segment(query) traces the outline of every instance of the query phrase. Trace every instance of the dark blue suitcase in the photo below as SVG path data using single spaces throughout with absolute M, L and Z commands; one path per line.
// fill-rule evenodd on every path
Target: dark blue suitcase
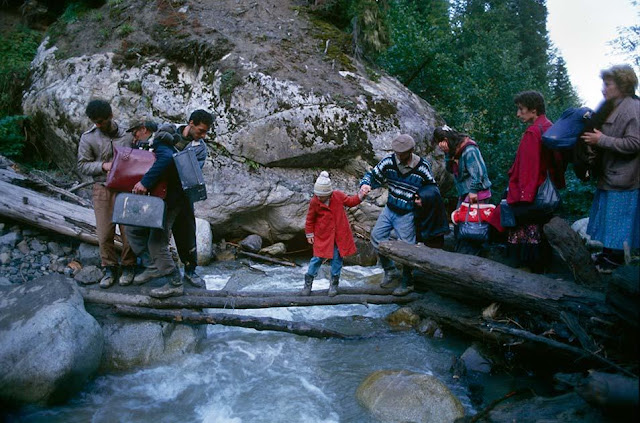
M 194 149 L 186 148 L 185 149 L 173 155 L 175 163 L 181 183 L 183 191 L 192 203 L 195 202 L 204 200 L 207 198 L 206 187 L 202 171 L 197 160 Z

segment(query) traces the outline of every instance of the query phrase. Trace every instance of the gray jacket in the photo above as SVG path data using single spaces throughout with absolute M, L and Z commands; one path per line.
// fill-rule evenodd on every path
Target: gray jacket
M 636 189 L 640 188 L 640 100 L 626 96 L 607 118 L 601 129 L 602 134 L 597 145 L 602 151 L 601 172 L 598 182 L 598 188 L 605 190 L 619 191 Z
M 133 137 L 131 133 L 127 133 L 125 129 L 118 126 L 116 137 L 111 138 L 98 129 L 94 125 L 91 129 L 82 134 L 78 147 L 77 166 L 80 173 L 93 177 L 94 182 L 105 182 L 107 174 L 103 170 L 101 165 L 105 162 L 110 162 L 113 158 L 113 147 L 116 145 L 132 147 L 133 143 Z

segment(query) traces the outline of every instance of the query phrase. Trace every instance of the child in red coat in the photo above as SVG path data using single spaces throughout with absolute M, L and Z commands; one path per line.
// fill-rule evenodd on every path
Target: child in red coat
M 323 170 L 314 185 L 314 195 L 311 200 L 306 220 L 305 231 L 308 243 L 313 245 L 313 255 L 306 274 L 302 295 L 308 296 L 311 292 L 312 284 L 324 259 L 331 259 L 331 278 L 328 296 L 336 296 L 343 261 L 343 257 L 351 255 L 356 253 L 356 247 L 344 207 L 354 207 L 361 203 L 365 193 L 361 190 L 357 195 L 349 196 L 338 190 L 333 190 L 329 174 Z

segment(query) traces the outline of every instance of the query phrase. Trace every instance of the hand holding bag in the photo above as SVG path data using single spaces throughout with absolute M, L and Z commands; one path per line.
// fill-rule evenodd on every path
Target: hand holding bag
M 155 154 L 150 151 L 120 146 L 114 146 L 114 155 L 111 169 L 108 174 L 105 186 L 116 191 L 125 192 L 131 192 L 136 183 L 140 182 L 142 178 L 151 167 L 156 159 Z M 150 190 L 150 194 L 156 197 L 165 198 L 167 191 L 167 186 L 166 181 L 161 180 Z
M 120 193 L 116 196 L 112 218 L 113 223 L 139 227 L 143 227 L 155 229 L 164 229 L 164 223 L 166 207 L 164 201 L 160 198 L 149 195 L 141 195 L 130 193 Z
M 490 224 L 483 220 L 483 214 L 480 208 L 480 204 L 477 204 L 477 213 L 473 214 L 470 207 L 465 217 L 465 221 L 457 224 L 456 233 L 458 239 L 463 240 L 481 242 L 489 241 Z M 477 217 L 477 221 L 469 221 L 469 219 L 472 214 Z M 491 211 L 496 207 L 492 206 Z M 488 216 L 484 216 L 485 220 Z

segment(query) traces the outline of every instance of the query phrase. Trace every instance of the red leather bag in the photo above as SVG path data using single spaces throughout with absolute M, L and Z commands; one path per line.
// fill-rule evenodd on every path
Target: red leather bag
M 152 166 L 156 159 L 155 154 L 147 150 L 136 149 L 128 147 L 118 146 L 114 146 L 114 155 L 111 169 L 108 174 L 105 186 L 116 191 L 123 192 L 131 192 L 136 183 L 140 182 L 142 178 Z M 167 188 L 166 181 L 160 180 L 150 191 L 151 195 L 162 198 L 166 198 Z

